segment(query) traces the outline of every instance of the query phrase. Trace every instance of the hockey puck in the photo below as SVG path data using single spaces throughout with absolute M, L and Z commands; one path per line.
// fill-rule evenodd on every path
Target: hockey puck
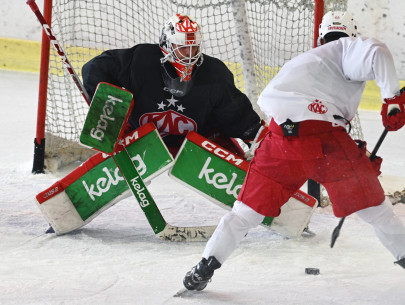
M 317 268 L 305 268 L 305 273 L 307 274 L 318 275 L 320 274 L 320 270 Z

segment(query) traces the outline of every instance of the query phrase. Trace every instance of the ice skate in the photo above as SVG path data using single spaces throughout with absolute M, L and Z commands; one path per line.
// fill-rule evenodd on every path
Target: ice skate
M 207 285 L 207 284 L 211 279 L 213 275 L 215 270 L 221 267 L 221 265 L 214 256 L 209 256 L 208 260 L 204 258 L 195 266 L 187 273 L 183 281 L 184 286 L 189 290 L 195 290 L 200 291 L 204 289 Z

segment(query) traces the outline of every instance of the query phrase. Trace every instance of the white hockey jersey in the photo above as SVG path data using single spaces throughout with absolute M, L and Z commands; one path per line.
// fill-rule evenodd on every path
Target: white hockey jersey
M 258 104 L 264 113 L 275 120 L 278 125 L 289 119 L 294 122 L 298 122 L 306 120 L 318 120 L 329 121 L 345 127 L 344 120 L 334 119 L 334 115 L 340 116 L 350 121 L 354 117 L 360 102 L 366 81 L 375 79 L 381 90 L 381 98 L 390 98 L 399 93 L 399 82 L 394 65 L 392 56 L 386 45 L 376 39 L 360 37 L 361 38 L 342 38 L 306 52 L 294 58 L 285 64 L 273 80 L 268 84 L 259 97 Z

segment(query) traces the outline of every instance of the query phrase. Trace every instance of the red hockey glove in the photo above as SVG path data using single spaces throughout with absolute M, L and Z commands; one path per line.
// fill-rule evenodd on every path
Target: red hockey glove
M 395 131 L 401 129 L 405 124 L 405 107 L 404 109 L 405 101 L 405 87 L 401 89 L 399 96 L 395 96 L 391 98 L 384 99 L 384 102 L 382 106 L 381 112 L 383 124 L 385 128 L 389 131 Z
M 370 159 L 372 166 L 375 171 L 377 175 L 377 176 L 381 175 L 381 170 L 380 172 L 382 162 L 383 160 L 382 158 L 378 156 L 374 156 L 374 157 L 372 160 Z M 364 154 L 368 157 L 370 158 L 371 154 L 367 149 L 367 144 L 365 141 L 359 140 L 355 140 L 356 143 L 362 155 Z

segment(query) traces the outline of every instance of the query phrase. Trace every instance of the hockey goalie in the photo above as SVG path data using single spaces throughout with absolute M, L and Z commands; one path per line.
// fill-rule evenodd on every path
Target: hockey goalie
M 230 193 L 230 198 L 223 198 L 219 193 L 229 190 L 225 187 L 207 190 L 206 185 L 213 185 L 212 178 L 200 173 L 209 166 L 214 166 L 215 162 L 206 163 L 219 157 L 219 166 L 212 170 L 230 175 L 229 181 L 233 180 L 233 190 L 239 190 L 246 173 L 247 163 L 245 153 L 235 139 L 239 138 L 249 146 L 256 146 L 266 134 L 267 130 L 264 122 L 254 110 L 247 96 L 236 88 L 231 71 L 218 59 L 202 53 L 203 39 L 199 25 L 189 16 L 178 14 L 169 19 L 164 25 L 161 31 L 159 44 L 139 44 L 127 49 L 109 50 L 94 58 L 84 65 L 82 71 L 84 86 L 93 102 L 98 94 L 96 90 L 100 83 L 108 83 L 120 88 L 124 88 L 133 94 L 134 105 L 129 115 L 129 119 L 124 131 L 126 149 L 140 174 L 146 182 L 175 165 L 170 175 L 177 180 L 202 194 L 216 203 L 231 208 L 238 192 Z M 37 196 L 38 204 L 57 234 L 67 233 L 84 225 L 100 213 L 128 195 L 128 187 L 116 166 L 109 156 L 98 153 L 69 175 Z M 290 223 L 295 226 L 293 230 L 279 229 L 289 237 L 299 235 L 307 224 L 315 206 L 314 199 L 301 191 L 291 198 L 291 204 L 285 214 L 301 220 Z M 196 186 L 193 179 L 182 175 L 182 171 L 193 170 L 198 178 L 200 174 L 206 178 L 204 185 Z M 273 223 L 273 228 L 283 227 L 282 217 Z M 185 168 L 189 158 L 199 161 L 192 162 Z M 189 149 L 189 145 L 196 145 L 195 149 Z M 267 220 L 267 225 L 271 225 L 272 220 Z M 63 200 L 57 198 L 63 194 Z

